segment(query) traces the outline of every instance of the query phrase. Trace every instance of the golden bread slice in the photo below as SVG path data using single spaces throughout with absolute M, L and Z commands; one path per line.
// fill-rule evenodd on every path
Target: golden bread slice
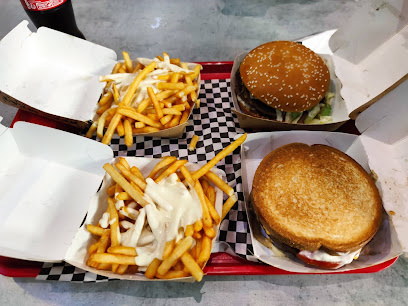
M 334 252 L 344 252 L 357 250 L 365 245 L 374 236 L 380 225 L 382 213 L 382 204 L 378 190 L 368 174 L 361 166 L 350 157 L 337 149 L 323 145 L 309 145 L 298 143 L 291 143 L 275 150 L 265 157 L 257 169 L 253 182 L 252 196 L 253 204 L 262 222 L 273 237 L 290 246 L 303 250 L 315 251 L 321 248 Z

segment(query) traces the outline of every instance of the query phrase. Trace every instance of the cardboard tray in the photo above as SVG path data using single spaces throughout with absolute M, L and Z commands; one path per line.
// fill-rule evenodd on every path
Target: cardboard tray
M 214 253 L 211 257 L 204 270 L 207 275 L 275 275 L 298 274 L 296 273 L 287 271 L 261 263 L 257 263 L 245 260 L 236 256 L 233 256 L 227 253 Z M 22 260 L 0 256 L 0 274 L 11 277 L 36 277 L 39 273 L 43 263 Z M 229 78 L 233 62 L 205 62 L 199 63 L 203 66 L 202 77 L 203 80 L 212 79 L 224 79 Z M 18 121 L 26 121 L 78 133 L 79 130 L 59 122 L 27 112 L 19 110 L 12 124 Z M 397 256 L 395 258 L 380 264 L 366 268 L 343 272 L 336 272 L 341 274 L 360 273 L 374 273 L 382 270 L 392 265 L 397 260 Z M 354 125 L 354 121 L 350 121 L 340 128 L 340 131 L 355 134 L 358 132 Z

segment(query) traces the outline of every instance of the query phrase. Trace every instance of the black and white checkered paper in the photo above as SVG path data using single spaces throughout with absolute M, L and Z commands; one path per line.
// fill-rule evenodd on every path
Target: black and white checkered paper
M 233 107 L 230 88 L 230 80 L 215 79 L 203 81 L 201 85 L 200 94 L 201 104 L 199 109 L 195 109 L 182 137 L 178 139 L 166 139 L 135 136 L 133 146 L 128 149 L 125 144 L 123 137 L 114 136 L 110 144 L 116 156 L 141 156 L 158 158 L 164 156 L 175 156 L 193 163 L 204 164 L 210 160 L 218 153 L 232 142 L 236 136 L 244 132 L 239 126 L 237 118 L 231 111 Z M 249 260 L 254 260 L 252 244 L 245 208 L 242 187 L 240 148 L 233 152 L 215 166 L 225 171 L 227 178 L 228 184 L 234 188 L 238 197 L 238 201 L 230 211 L 221 224 L 218 239 L 218 246 L 220 250 L 227 244 L 230 251 Z M 43 280 L 53 280 L 79 282 L 99 282 L 113 279 L 91 273 L 62 262 L 63 263 L 45 263 L 36 279 Z M 193 135 L 200 136 L 195 151 L 191 152 L 188 149 L 189 143 Z

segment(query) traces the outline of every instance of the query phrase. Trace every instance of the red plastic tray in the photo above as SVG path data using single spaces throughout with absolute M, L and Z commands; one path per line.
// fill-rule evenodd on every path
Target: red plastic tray
M 261 263 L 256 263 L 248 261 L 239 257 L 230 255 L 226 253 L 214 253 L 211 257 L 204 270 L 207 275 L 276 275 L 299 274 L 287 271 Z M 0 256 L 0 274 L 11 277 L 36 277 L 39 273 L 43 263 L 28 261 Z M 233 62 L 229 61 L 225 62 L 201 62 L 203 69 L 201 75 L 201 80 L 216 79 L 223 79 L 230 78 Z M 18 121 L 25 121 L 63 130 L 76 133 L 80 130 L 64 124 L 44 117 L 19 110 L 13 120 L 12 125 Z M 332 272 L 338 274 L 373 273 L 378 272 L 392 265 L 399 257 L 397 257 L 380 264 L 366 268 L 343 272 Z M 358 134 L 358 130 L 354 127 L 354 123 L 351 119 L 337 131 Z

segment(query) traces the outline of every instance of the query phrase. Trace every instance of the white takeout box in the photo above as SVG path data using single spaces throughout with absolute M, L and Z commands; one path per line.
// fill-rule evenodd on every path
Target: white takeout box
M 63 260 L 79 268 L 112 278 L 139 280 L 148 280 L 142 273 L 119 275 L 107 271 L 97 270 L 86 266 L 88 247 L 96 240 L 86 229 L 87 224 L 97 224 L 107 207 L 106 189 L 111 185 L 111 178 L 104 173 L 103 164 L 114 162 L 112 149 L 108 146 L 74 134 L 25 122 L 18 122 L 8 129 L 0 124 L 0 255 L 20 259 L 45 262 L 59 262 Z M 138 167 L 146 177 L 161 159 L 132 157 L 126 157 L 129 164 Z M 214 185 L 216 192 L 216 210 L 221 216 L 223 192 Z M 213 167 L 212 171 L 225 180 L 225 172 Z M 188 163 L 185 165 L 192 171 L 198 170 L 201 165 Z M 192 281 L 192 277 L 186 277 L 183 281 Z M 219 226 L 214 226 L 217 233 Z
M 83 129 L 87 128 L 92 120 L 96 119 L 97 103 L 102 93 L 105 83 L 99 81 L 99 76 L 110 74 L 117 61 L 117 55 L 113 50 L 73 36 L 41 26 L 35 34 L 27 28 L 28 21 L 22 21 L 0 41 L 0 101 L 24 110 L 34 113 Z M 188 122 L 175 127 L 152 133 L 138 134 L 142 136 L 173 137 L 181 137 Z M 196 64 L 188 63 L 190 69 L 194 68 Z
M 332 273 L 338 271 L 347 271 L 372 266 L 386 261 L 408 251 L 408 186 L 408 122 L 406 118 L 408 111 L 408 104 L 406 100 L 408 93 L 408 79 L 391 92 L 384 96 L 375 104 L 366 109 L 356 120 L 356 125 L 361 134 L 360 136 L 348 134 L 319 131 L 299 131 L 269 132 L 250 134 L 243 145 L 242 162 L 243 187 L 255 256 L 260 260 L 264 262 L 284 270 L 301 273 Z M 364 248 L 359 258 L 351 263 L 337 270 L 323 270 L 308 266 L 293 256 L 281 256 L 263 243 L 263 238 L 258 234 L 261 230 L 259 224 L 251 211 L 250 196 L 254 174 L 258 166 L 264 157 L 273 150 L 286 144 L 297 142 L 309 144 L 325 144 L 336 148 L 344 152 L 353 158 L 368 172 L 372 171 L 377 178 L 376 184 L 381 194 L 385 211 L 382 225 L 372 241 Z
M 102 166 L 113 159 L 113 153 L 110 147 L 83 137 L 38 125 L 18 121 L 13 128 L 7 129 L 0 124 L 0 254 L 4 256 L 37 261 L 59 261 L 63 260 L 73 237 L 81 224 L 88 209 L 89 203 L 99 187 L 105 172 Z
M 103 183 L 101 188 L 96 195 L 92 198 L 85 223 L 81 227 L 76 234 L 69 249 L 65 256 L 65 261 L 81 269 L 111 278 L 115 278 L 131 280 L 149 280 L 141 273 L 120 275 L 104 270 L 98 270 L 87 266 L 86 263 L 89 246 L 97 241 L 93 235 L 89 233 L 85 226 L 89 224 L 97 225 L 103 214 L 107 209 L 108 205 L 107 198 L 107 188 L 112 185 L 112 180 L 109 175 L 105 175 Z M 126 157 L 130 167 L 137 166 L 145 177 L 147 177 L 154 167 L 162 159 L 146 158 L 141 157 L 139 158 Z M 221 215 L 223 199 L 223 192 L 215 186 L 213 185 L 216 190 L 216 203 L 215 207 L 218 213 Z M 196 171 L 200 169 L 200 165 L 189 163 L 185 163 L 186 167 L 191 171 Z M 211 170 L 221 177 L 225 177 L 225 173 L 221 170 L 214 168 Z M 186 281 L 193 280 L 192 276 L 177 279 Z M 219 225 L 213 227 L 218 235 Z M 212 242 L 213 247 L 216 239 L 214 238 Z
M 329 31 L 303 39 L 301 43 L 321 55 L 324 59 L 331 56 L 328 66 L 330 71 L 334 65 L 334 75 L 331 71 L 331 90 L 335 92 L 334 106 L 332 114 L 333 122 L 325 124 L 293 124 L 272 120 L 253 117 L 242 112 L 238 104 L 235 92 L 235 73 L 246 53 L 239 55 L 235 60 L 231 75 L 231 87 L 234 106 L 234 111 L 237 115 L 241 127 L 267 131 L 276 130 L 293 130 L 297 129 L 334 131 L 351 118 L 355 119 L 361 112 L 388 92 L 392 90 L 407 78 L 408 68 L 408 24 L 408 0 L 397 0 L 379 1 L 370 1 L 361 9 L 337 31 Z M 341 83 L 337 84 L 337 76 Z

